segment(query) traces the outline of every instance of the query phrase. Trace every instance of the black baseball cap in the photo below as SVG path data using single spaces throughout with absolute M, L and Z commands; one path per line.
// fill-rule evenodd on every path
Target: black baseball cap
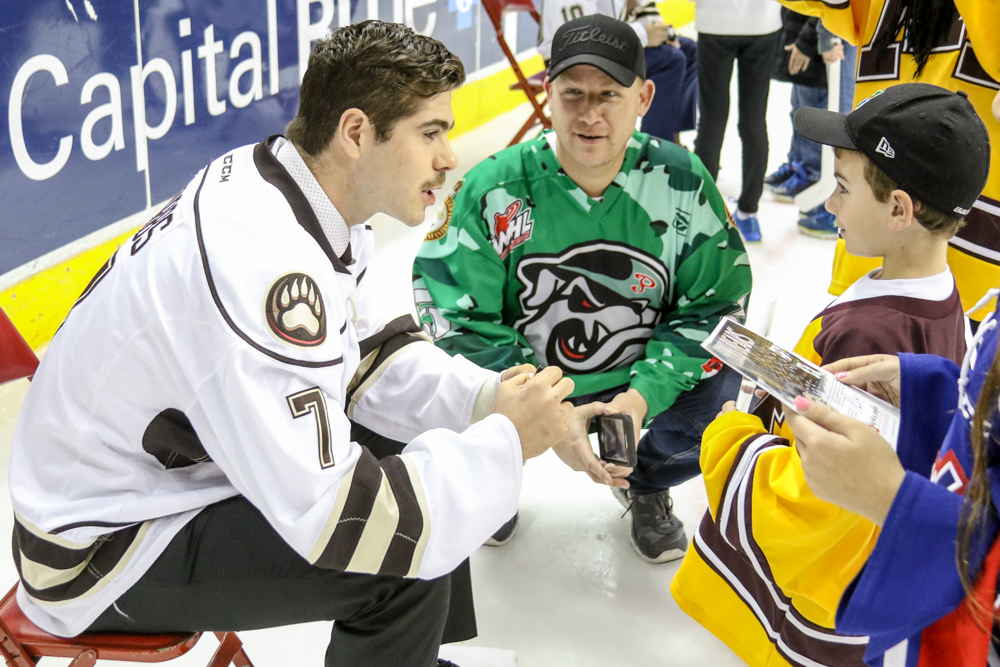
M 987 130 L 963 91 L 956 93 L 937 86 L 919 83 L 907 83 L 881 90 L 860 103 L 852 113 L 846 115 L 823 109 L 800 107 L 793 117 L 794 129 L 807 138 L 820 143 L 861 152 L 897 184 L 921 202 L 942 213 L 961 216 L 967 215 L 986 184 L 990 162 L 990 142 Z
M 631 86 L 637 76 L 646 79 L 646 67 L 644 50 L 636 32 L 629 24 L 602 14 L 592 14 L 565 23 L 558 28 L 552 41 L 552 53 L 548 71 L 549 80 L 553 80 L 573 66 L 584 64 L 591 65 L 603 71 L 620 84 L 627 87 Z

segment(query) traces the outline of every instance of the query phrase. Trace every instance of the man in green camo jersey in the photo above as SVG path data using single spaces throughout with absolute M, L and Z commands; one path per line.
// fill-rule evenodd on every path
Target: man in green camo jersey
M 457 186 L 421 247 L 414 265 L 414 293 L 425 328 L 439 347 L 489 368 L 502 369 L 521 363 L 559 366 L 577 385 L 571 400 L 578 406 L 570 435 L 552 448 L 572 469 L 584 471 L 595 481 L 610 485 L 632 513 L 631 543 L 646 561 L 663 562 L 681 557 L 688 546 L 682 523 L 672 515 L 669 488 L 699 474 L 700 435 L 724 402 L 736 396 L 740 379 L 699 347 L 723 315 L 741 317 L 752 283 L 745 249 L 715 184 L 697 157 L 677 145 L 634 131 L 636 120 L 648 110 L 655 88 L 645 77 L 644 49 L 630 26 L 604 15 L 591 15 L 563 24 L 555 35 L 547 88 L 554 130 L 502 151 L 475 166 Z M 586 434 L 592 417 L 601 414 L 629 413 L 637 430 L 646 423 L 635 471 L 598 460 Z M 514 534 L 516 515 L 489 543 L 502 544 Z

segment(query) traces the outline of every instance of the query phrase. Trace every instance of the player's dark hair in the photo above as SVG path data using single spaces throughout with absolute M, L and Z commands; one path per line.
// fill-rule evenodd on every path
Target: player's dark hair
M 405 25 L 376 21 L 365 21 L 335 30 L 325 39 L 318 41 L 311 54 L 301 87 L 298 113 L 285 130 L 287 137 L 311 156 L 317 156 L 326 148 L 334 135 L 344 112 L 354 107 L 363 111 L 374 126 L 377 141 L 388 140 L 396 121 L 416 113 L 423 100 L 459 87 L 465 81 L 465 70 L 460 60 L 439 41 L 416 33 Z
M 878 62 L 885 57 L 889 48 L 896 40 L 903 29 L 903 40 L 912 51 L 917 67 L 914 79 L 919 78 L 933 49 L 943 41 L 950 31 L 958 13 L 953 0 L 898 0 L 892 7 L 892 13 L 884 18 L 887 28 L 882 29 L 872 45 Z
M 894 190 L 901 190 L 909 195 L 914 204 L 914 216 L 918 223 L 933 234 L 950 238 L 956 234 L 965 223 L 964 218 L 939 211 L 921 202 L 919 198 L 905 188 L 900 186 L 862 153 L 856 152 L 863 159 L 864 173 L 864 178 L 871 189 L 876 200 L 880 203 L 886 203 Z M 834 148 L 835 152 L 838 156 L 849 151 L 841 148 Z
M 983 383 L 972 420 L 970 437 L 973 456 L 973 469 L 966 489 L 957 538 L 956 560 L 962 584 L 977 621 L 985 617 L 1000 618 L 992 609 L 987 609 L 972 595 L 973 577 L 969 562 L 970 547 L 973 541 L 981 538 L 987 513 L 992 511 L 991 485 L 988 470 L 990 463 L 989 449 L 990 443 L 996 437 L 991 433 L 990 422 L 996 423 L 1000 431 L 1000 424 L 996 420 L 998 413 L 998 398 L 1000 394 L 1000 354 L 996 354 Z

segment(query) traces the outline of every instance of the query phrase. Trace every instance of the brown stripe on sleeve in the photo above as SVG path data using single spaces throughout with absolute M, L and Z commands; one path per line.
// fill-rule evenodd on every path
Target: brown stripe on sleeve
M 346 501 L 329 540 L 315 564 L 320 567 L 345 571 L 354 555 L 371 513 L 382 483 L 382 470 L 374 456 L 366 449 L 362 447 L 362 452 L 355 466 Z
M 354 407 L 364 393 L 371 387 L 397 354 L 409 344 L 420 342 L 432 342 L 410 315 L 405 315 L 392 321 L 376 334 L 360 342 L 361 362 L 347 388 L 348 416 L 352 417 Z
M 27 530 L 14 533 L 14 560 L 26 592 L 37 600 L 45 602 L 61 602 L 86 596 L 99 585 L 103 585 L 105 578 L 114 575 L 127 560 L 134 544 L 138 543 L 149 524 L 136 525 L 101 536 L 88 551 L 83 561 L 70 568 L 55 567 L 56 562 L 64 564 L 77 557 L 66 554 L 61 557 L 55 555 L 55 550 L 65 548 L 51 543 L 45 547 L 40 546 L 44 539 Z M 49 561 L 35 560 L 25 555 L 28 551 Z
M 398 506 L 399 516 L 396 530 L 378 573 L 386 575 L 406 576 L 411 570 L 416 549 L 425 527 L 422 509 L 423 497 L 418 497 L 410 477 L 410 471 L 399 456 L 392 456 L 379 461 L 392 489 Z
M 766 581 L 759 577 L 747 557 L 729 546 L 707 513 L 693 541 L 698 556 L 741 598 L 757 619 L 778 652 L 794 667 L 808 667 L 804 659 L 830 667 L 864 667 L 863 656 L 866 642 L 863 638 L 840 636 L 830 629 L 820 627 L 806 620 L 792 607 L 775 599 Z

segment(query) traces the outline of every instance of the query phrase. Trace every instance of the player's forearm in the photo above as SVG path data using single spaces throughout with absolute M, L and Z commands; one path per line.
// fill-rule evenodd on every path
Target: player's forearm
M 496 384 L 498 373 L 480 367 L 466 359 L 452 356 L 428 343 L 418 343 L 410 346 L 383 368 L 371 381 L 354 393 L 349 411 L 352 419 L 382 435 L 406 443 L 427 429 L 444 428 L 455 431 L 463 431 L 473 422 L 477 404 L 484 402 L 483 392 Z

